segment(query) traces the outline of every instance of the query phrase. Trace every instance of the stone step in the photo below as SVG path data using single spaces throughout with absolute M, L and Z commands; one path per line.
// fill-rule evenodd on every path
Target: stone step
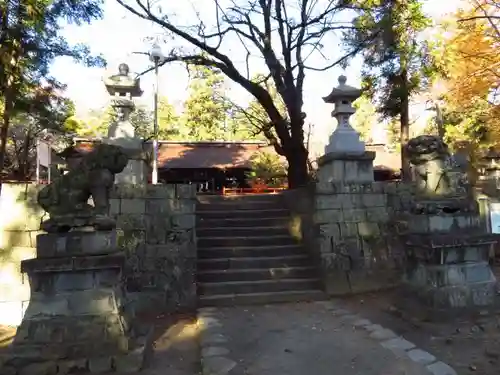
M 213 247 L 202 249 L 198 247 L 198 259 L 237 258 L 253 258 L 276 257 L 299 255 L 306 255 L 305 251 L 302 245 L 297 244 L 289 245 L 277 244 L 279 245 L 261 246 L 240 246 L 218 247 Z
M 236 257 L 207 259 L 198 259 L 197 265 L 198 271 L 212 270 L 247 269 L 282 267 L 295 267 L 309 265 L 309 257 L 306 255 L 289 255 L 287 256 L 259 257 Z
M 196 229 L 196 233 L 198 240 L 207 237 L 249 237 L 270 236 L 268 237 L 277 236 L 289 236 L 290 234 L 289 228 L 285 226 L 281 226 L 273 227 L 269 226 L 249 227 L 233 227 L 229 228 L 220 226 L 219 227 L 205 228 L 200 228 Z
M 264 209 L 233 210 L 204 210 L 195 212 L 197 216 L 200 220 L 219 219 L 237 219 L 242 218 L 251 219 L 271 218 L 276 217 L 289 217 L 290 211 L 282 208 L 269 208 L 267 207 Z
M 230 218 L 232 217 L 218 218 L 216 219 L 200 217 L 200 215 L 197 215 L 196 228 L 205 228 L 224 227 L 228 228 L 239 227 L 270 226 L 287 226 L 291 220 L 289 216 L 285 215 L 280 217 L 249 217 L 243 216 Z
M 268 209 L 272 208 L 279 209 L 284 209 L 284 204 L 280 201 L 256 201 L 240 202 L 224 202 L 202 203 L 196 203 L 196 209 L 198 212 L 209 211 L 223 211 L 244 210 L 242 211 L 251 210 Z
M 297 241 L 289 235 L 275 235 L 273 236 L 244 236 L 222 237 L 223 236 L 215 237 L 205 237 L 197 238 L 197 245 L 199 250 L 202 249 L 220 247 L 264 246 L 283 245 L 292 245 L 297 244 Z
M 314 278 L 317 270 L 313 267 L 304 266 L 306 267 L 293 267 L 246 269 L 214 270 L 210 270 L 198 272 L 197 277 L 198 282 L 208 283 L 215 282 L 248 281 L 280 280 L 287 279 Z
M 320 281 L 316 278 L 308 278 L 306 279 L 289 279 L 269 280 L 247 281 L 214 282 L 198 283 L 198 295 L 235 294 L 256 293 L 289 291 L 296 290 L 303 290 L 320 289 Z
M 274 292 L 239 294 L 208 295 L 199 297 L 199 307 L 247 305 L 256 305 L 274 303 L 297 302 L 303 302 L 323 300 L 327 299 L 327 297 L 323 291 L 313 289 L 315 290 L 306 290 Z

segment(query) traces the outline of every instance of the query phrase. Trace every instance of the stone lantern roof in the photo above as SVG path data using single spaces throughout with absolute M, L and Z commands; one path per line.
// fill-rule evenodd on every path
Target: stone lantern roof
M 143 92 L 140 87 L 140 80 L 131 76 L 129 67 L 126 63 L 119 64 L 118 74 L 112 75 L 104 79 L 104 83 L 108 92 L 112 96 L 121 96 L 140 97 Z
M 345 75 L 341 75 L 338 79 L 339 85 L 332 90 L 328 96 L 323 97 L 324 103 L 330 103 L 334 104 L 338 101 L 343 99 L 354 100 L 358 99 L 362 94 L 362 90 L 358 88 L 347 85 L 346 84 L 347 79 Z

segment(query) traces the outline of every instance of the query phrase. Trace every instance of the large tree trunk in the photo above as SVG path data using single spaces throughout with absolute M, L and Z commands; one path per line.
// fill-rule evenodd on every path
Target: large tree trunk
M 4 107 L 4 112 L 2 118 L 2 123 L 0 131 L 0 177 L 0 196 L 2 191 L 2 185 L 4 170 L 8 132 L 10 123 L 10 117 L 13 106 L 13 103 L 11 99 L 11 89 L 7 88 L 5 91 L 5 95 L 4 100 L 5 100 Z
M 407 86 L 408 78 L 408 73 L 406 69 L 402 69 L 401 74 L 401 90 L 402 94 L 401 99 L 400 127 L 401 137 L 401 168 L 402 175 L 401 177 L 403 181 L 411 181 L 411 170 L 410 163 L 408 157 L 404 151 L 403 153 L 403 148 L 409 140 L 409 129 L 410 125 L 409 112 L 409 95 Z
M 19 165 L 23 180 L 29 180 L 31 169 L 31 167 L 29 157 L 30 145 L 31 147 L 32 133 L 30 128 L 29 130 L 28 128 L 26 136 L 25 134 L 25 139 Z
M 304 186 L 309 182 L 308 163 L 308 152 L 305 146 L 301 143 L 298 143 L 287 149 L 286 156 L 288 163 L 288 185 L 289 189 L 297 188 Z

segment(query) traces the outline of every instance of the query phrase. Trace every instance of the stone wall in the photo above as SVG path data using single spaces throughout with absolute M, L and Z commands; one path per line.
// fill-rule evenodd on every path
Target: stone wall
M 116 186 L 112 193 L 110 213 L 117 218 L 117 230 L 119 246 L 127 253 L 127 262 L 123 280 L 128 293 L 128 306 L 136 312 L 147 311 L 152 308 L 156 311 L 169 311 L 194 307 L 196 300 L 196 293 L 194 275 L 196 260 L 195 237 L 194 229 L 195 189 L 188 185 L 150 185 L 146 186 Z M 0 203 L 0 324 L 19 325 L 29 300 L 30 290 L 27 278 L 20 271 L 20 260 L 35 257 L 36 235 L 41 233 L 38 228 L 44 212 L 36 205 L 37 186 L 22 184 L 3 184 Z
M 401 280 L 403 257 L 403 249 L 400 243 L 392 219 L 407 208 L 413 196 L 413 186 L 396 182 L 377 182 L 365 183 L 343 182 L 323 182 L 316 184 L 315 199 L 315 214 L 314 221 L 319 229 L 317 252 L 316 258 L 320 258 L 320 266 L 328 294 L 340 294 L 373 290 L 395 285 Z
M 196 191 L 194 185 L 148 185 L 141 187 L 126 185 L 116 185 L 111 201 L 111 214 L 117 218 L 118 238 L 119 245 L 127 253 L 127 263 L 125 271 L 125 283 L 128 300 L 136 311 L 160 310 L 169 311 L 188 308 L 194 308 L 196 301 L 195 271 L 196 263 L 195 230 L 195 197 Z
M 20 261 L 32 258 L 36 255 L 36 236 L 41 233 L 39 229 L 41 219 L 44 213 L 36 203 L 37 186 L 29 184 L 7 184 L 3 183 L 0 199 L 0 324 L 15 325 L 19 324 L 29 301 L 30 291 L 28 280 L 20 271 Z

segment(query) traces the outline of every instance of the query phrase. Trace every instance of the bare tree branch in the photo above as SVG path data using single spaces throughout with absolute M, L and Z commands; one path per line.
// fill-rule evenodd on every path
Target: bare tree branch
M 270 119 L 263 124 L 262 130 L 279 153 L 287 157 L 291 170 L 299 161 L 305 165 L 307 157 L 304 140 L 303 88 L 307 70 L 323 71 L 345 62 L 360 50 L 352 51 L 343 57 L 344 52 L 339 48 L 337 56 L 324 56 L 322 49 L 322 40 L 329 35 L 354 28 L 352 24 L 341 20 L 337 16 L 341 11 L 355 9 L 344 0 L 298 0 L 294 2 L 285 0 L 230 0 L 228 5 L 222 6 L 221 0 L 212 0 L 215 8 L 215 20 L 211 20 L 209 25 L 203 21 L 201 11 L 194 9 L 196 24 L 189 26 L 174 23 L 172 18 L 152 10 L 157 5 L 151 0 L 115 0 L 131 13 L 158 26 L 171 35 L 190 45 L 192 50 L 188 52 L 173 49 L 163 64 L 174 61 L 215 67 L 251 94 L 264 109 Z M 265 85 L 250 78 L 250 63 L 253 56 L 262 58 L 268 71 L 265 80 L 271 79 L 286 108 L 286 113 L 281 113 Z M 307 61 L 314 54 L 333 62 L 323 67 L 308 66 Z M 238 68 L 236 62 L 244 59 L 246 66 L 246 77 Z M 236 41 L 241 51 L 227 50 L 228 44 L 232 47 Z M 301 169 L 300 178 L 304 178 L 304 169 Z M 139 75 L 147 73 L 151 68 Z

